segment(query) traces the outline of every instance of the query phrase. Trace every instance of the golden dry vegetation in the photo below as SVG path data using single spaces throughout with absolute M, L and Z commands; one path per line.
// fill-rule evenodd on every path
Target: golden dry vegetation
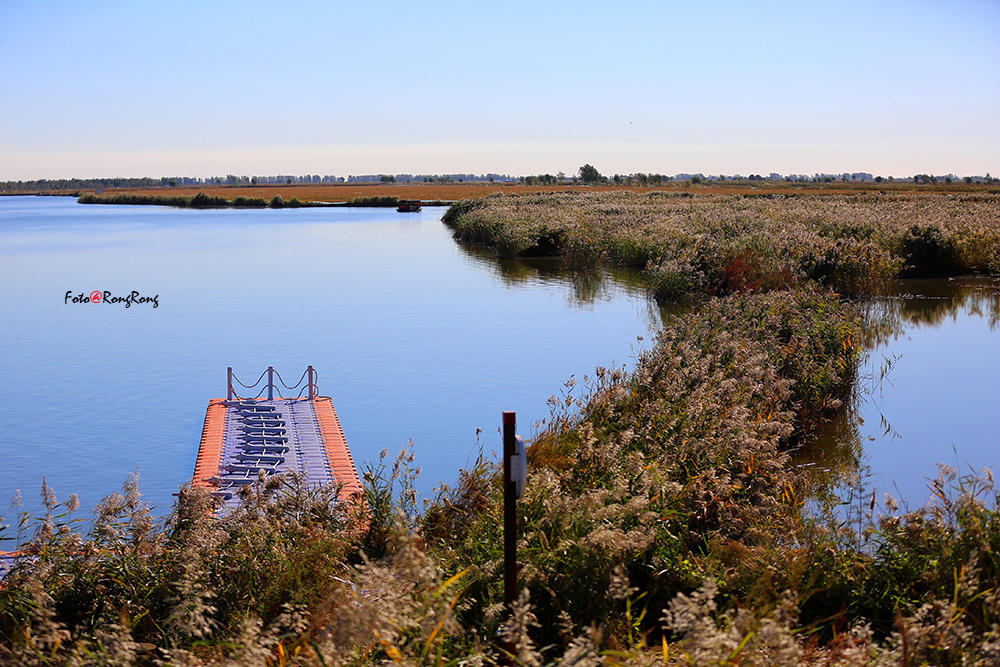
M 573 191 L 586 192 L 620 191 L 647 192 L 690 192 L 694 194 L 738 194 L 742 195 L 765 194 L 769 195 L 792 194 L 854 194 L 866 192 L 901 192 L 964 193 L 983 190 L 987 185 L 960 183 L 918 186 L 911 183 L 809 183 L 763 182 L 752 184 L 745 182 L 692 184 L 686 180 L 657 187 L 647 187 L 616 185 L 540 185 L 532 186 L 513 183 L 402 183 L 392 184 L 370 183 L 344 183 L 237 185 L 208 185 L 201 187 L 124 188 L 105 190 L 105 194 L 115 193 L 193 196 L 199 193 L 231 199 L 238 197 L 271 199 L 277 195 L 286 200 L 296 198 L 301 201 L 342 202 L 371 197 L 396 197 L 400 199 L 410 199 L 452 201 L 496 193 L 515 194 L 548 193 Z

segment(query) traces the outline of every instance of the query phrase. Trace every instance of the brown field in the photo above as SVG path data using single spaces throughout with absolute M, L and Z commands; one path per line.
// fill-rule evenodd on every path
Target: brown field
M 270 199 L 277 195 L 286 200 L 297 198 L 302 201 L 341 202 L 370 197 L 394 196 L 400 199 L 440 200 L 451 201 L 501 192 L 508 194 L 578 191 L 587 192 L 628 190 L 638 192 L 689 192 L 693 194 L 851 194 L 871 192 L 963 193 L 996 186 L 972 185 L 961 183 L 916 186 L 911 183 L 832 183 L 812 184 L 776 182 L 738 183 L 710 183 L 694 184 L 674 181 L 658 187 L 604 185 L 596 186 L 573 185 L 532 186 L 517 184 L 491 183 L 443 183 L 381 184 L 377 183 L 319 184 L 211 185 L 196 187 L 172 187 L 106 189 L 105 194 L 120 193 L 166 194 L 192 196 L 200 192 L 229 199 L 240 197 Z

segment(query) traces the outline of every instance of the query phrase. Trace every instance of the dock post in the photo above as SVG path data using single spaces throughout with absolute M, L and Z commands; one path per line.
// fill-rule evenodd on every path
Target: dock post
M 227 367 L 227 400 L 232 402 L 234 392 L 233 389 L 233 376 L 232 367 Z
M 517 595 L 517 519 L 515 485 L 512 475 L 512 460 L 515 453 L 516 443 L 515 439 L 516 421 L 516 413 L 512 411 L 504 411 L 502 416 L 503 426 L 503 482 L 504 504 L 504 560 L 505 566 L 504 589 L 504 598 L 508 612 L 512 612 Z
M 313 366 L 309 365 L 307 369 L 308 395 L 309 400 L 314 400 L 316 392 L 316 388 L 314 382 L 314 372 Z
M 274 371 L 273 366 L 269 366 L 267 371 L 268 377 L 268 400 L 271 401 L 273 400 L 273 386 L 274 388 L 273 379 L 273 375 Z

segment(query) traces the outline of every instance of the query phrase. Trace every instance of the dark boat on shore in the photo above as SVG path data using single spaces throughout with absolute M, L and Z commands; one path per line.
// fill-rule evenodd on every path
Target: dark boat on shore
M 397 212 L 417 212 L 421 211 L 421 200 L 401 200 L 397 207 Z

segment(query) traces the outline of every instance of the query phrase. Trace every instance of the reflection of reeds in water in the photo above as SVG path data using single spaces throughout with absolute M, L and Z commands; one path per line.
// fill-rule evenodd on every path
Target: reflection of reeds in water
M 634 269 L 604 263 L 585 269 L 574 267 L 562 257 L 542 257 L 499 259 L 494 250 L 482 244 L 459 242 L 458 246 L 463 254 L 478 266 L 496 276 L 509 286 L 540 284 L 558 285 L 567 288 L 567 301 L 572 307 L 587 308 L 599 301 L 609 301 L 624 293 L 629 295 L 642 303 L 645 307 L 640 315 L 647 331 L 656 331 L 660 329 L 665 318 L 683 309 L 679 307 L 658 303 L 649 295 L 648 282 L 642 273 Z
M 938 326 L 947 319 L 954 320 L 964 316 L 985 317 L 992 330 L 1000 320 L 1000 280 L 986 277 L 915 279 L 895 281 L 889 285 L 890 295 L 860 299 L 855 304 L 863 320 L 864 342 L 867 353 L 850 398 L 831 416 L 810 446 L 795 454 L 795 462 L 814 467 L 820 491 L 826 484 L 832 489 L 857 473 L 863 451 L 860 429 L 862 412 L 878 413 L 881 419 L 879 429 L 887 436 L 894 436 L 895 431 L 880 409 L 882 386 L 890 376 L 894 360 L 879 353 L 878 349 L 914 326 Z
M 836 487 L 857 473 L 864 453 L 858 412 L 860 401 L 865 400 L 864 396 L 856 390 L 844 401 L 841 406 L 827 415 L 813 438 L 797 447 L 790 453 L 792 462 L 810 481 L 811 492 L 822 502 L 831 500 Z
M 984 318 L 992 331 L 1000 322 L 1000 279 L 989 277 L 964 277 L 945 279 L 902 280 L 891 283 L 889 295 L 861 300 L 860 304 L 869 338 L 868 346 L 876 347 L 900 335 L 910 326 L 938 326 L 947 319 L 953 321 L 965 316 Z
M 938 326 L 945 318 L 954 320 L 963 315 L 986 318 L 992 330 L 1000 321 L 1000 280 L 989 278 L 959 278 L 942 280 L 901 281 L 895 285 L 898 298 L 890 300 L 895 314 L 906 324 L 928 326 Z

